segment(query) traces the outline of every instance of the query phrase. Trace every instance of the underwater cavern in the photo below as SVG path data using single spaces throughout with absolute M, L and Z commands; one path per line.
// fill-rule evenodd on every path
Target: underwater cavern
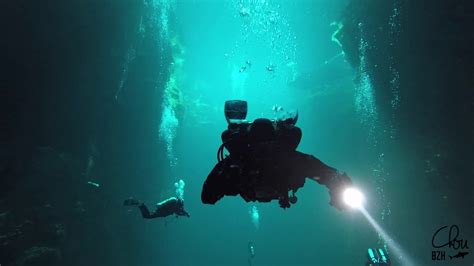
M 221 0 L 61 0 L 33 1 L 19 0 L 2 2 L 3 37 L 2 42 L 0 185 L 0 266 L 85 265 L 112 266 L 272 265 L 474 265 L 474 215 L 474 4 L 467 0 Z

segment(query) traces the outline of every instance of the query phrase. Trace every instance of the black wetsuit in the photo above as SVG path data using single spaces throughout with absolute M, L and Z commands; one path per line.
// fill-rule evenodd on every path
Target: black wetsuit
M 178 216 L 185 216 L 189 217 L 189 215 L 184 209 L 184 201 L 175 197 L 170 198 L 157 204 L 156 209 L 152 214 L 144 203 L 142 203 L 138 206 L 144 219 L 151 219 L 159 217 L 165 217 L 174 214 Z
M 326 186 L 330 189 L 331 196 L 335 193 L 339 193 L 343 183 L 350 184 L 349 178 L 344 174 L 339 173 L 336 169 L 325 164 L 313 156 L 296 151 L 301 138 L 301 129 L 291 124 L 280 123 L 264 119 L 257 119 L 251 124 L 236 127 L 231 125 L 222 135 L 224 145 L 231 155 L 221 159 L 213 169 L 204 183 L 201 198 L 203 203 L 214 204 L 225 195 L 232 196 L 239 195 L 246 201 L 253 201 L 268 202 L 274 199 L 278 199 L 281 207 L 286 208 L 290 206 L 288 192 L 295 192 L 305 184 L 305 178 L 310 178 Z M 336 200 L 336 196 L 331 198 L 331 204 L 342 209 L 342 204 Z

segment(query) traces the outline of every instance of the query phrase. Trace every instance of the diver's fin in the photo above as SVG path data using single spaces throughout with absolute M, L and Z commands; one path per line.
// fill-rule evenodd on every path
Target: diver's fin
M 125 206 L 139 205 L 139 201 L 132 197 L 130 198 L 125 200 L 123 204 Z

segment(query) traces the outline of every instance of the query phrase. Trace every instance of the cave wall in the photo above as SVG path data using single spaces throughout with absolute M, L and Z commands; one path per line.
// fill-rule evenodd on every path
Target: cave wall
M 135 265 L 139 252 L 128 252 L 132 244 L 141 241 L 139 229 L 122 230 L 129 227 L 121 202 L 125 196 L 137 194 L 156 198 L 156 187 L 150 189 L 150 176 L 161 176 L 168 172 L 167 166 L 157 163 L 166 161 L 164 149 L 158 141 L 157 130 L 160 113 L 162 88 L 168 74 L 167 70 L 159 72 L 160 68 L 171 61 L 169 47 L 150 34 L 140 39 L 137 33 L 140 22 L 149 18 L 146 1 L 99 1 L 81 0 L 67 1 L 50 0 L 46 1 L 6 1 L 1 4 L 2 19 L 5 23 L 0 49 L 2 53 L 1 71 L 2 81 L 0 90 L 2 119 L 0 163 L 0 256 L 2 265 L 85 265 L 93 262 L 98 265 Z M 137 51 L 133 60 L 125 60 L 132 46 Z M 118 90 L 126 66 L 127 72 L 122 88 Z M 86 183 L 94 181 L 99 187 Z
M 377 139 L 378 150 L 383 154 L 387 181 L 384 185 L 386 189 L 398 207 L 414 206 L 405 211 L 413 224 L 419 219 L 422 225 L 430 227 L 435 223 L 459 223 L 468 225 L 474 217 L 473 179 L 474 121 L 471 117 L 474 113 L 474 62 L 473 47 L 474 33 L 470 28 L 474 15 L 473 2 L 460 0 L 450 1 L 437 0 L 431 1 L 413 1 L 397 0 L 385 1 L 351 0 L 341 18 L 342 28 L 336 35 L 342 46 L 347 60 L 359 75 L 368 74 L 373 88 L 375 103 L 382 124 Z M 361 40 L 366 43 L 365 51 L 361 49 Z M 409 231 L 399 227 L 400 232 Z

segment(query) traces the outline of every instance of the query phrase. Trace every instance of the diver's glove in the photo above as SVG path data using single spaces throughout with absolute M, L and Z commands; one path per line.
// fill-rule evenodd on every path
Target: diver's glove
M 329 204 L 333 206 L 339 210 L 343 210 L 348 209 L 348 207 L 343 201 L 343 193 L 345 189 L 352 186 L 352 182 L 348 175 L 345 173 L 339 173 L 339 172 L 331 178 L 325 185 L 327 186 L 329 190 L 330 198 Z

